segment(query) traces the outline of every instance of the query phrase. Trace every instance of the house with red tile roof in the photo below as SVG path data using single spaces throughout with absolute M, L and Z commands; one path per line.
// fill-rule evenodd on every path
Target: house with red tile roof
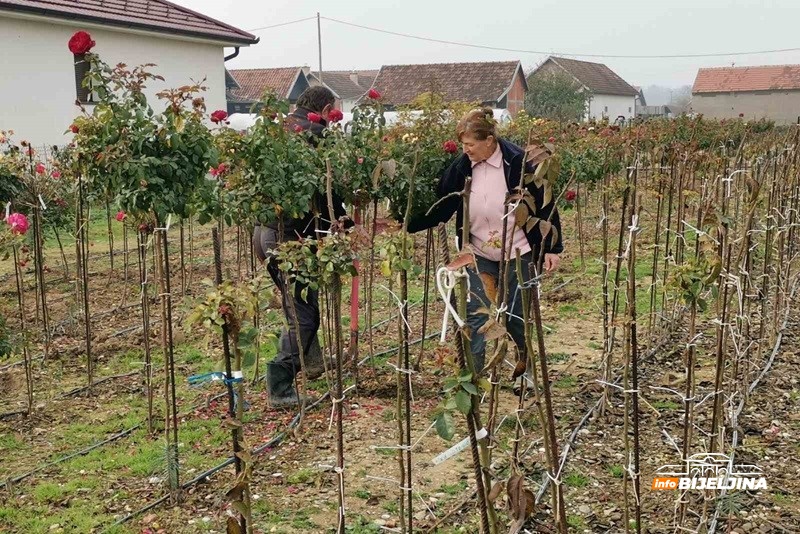
M 259 40 L 255 36 L 225 23 L 166 0 L 0 0 L 0 34 L 3 46 L 3 80 L 0 84 L 0 99 L 3 103 L 3 112 L 0 116 L 0 130 L 14 129 L 16 141 L 27 140 L 36 145 L 64 145 L 70 141 L 64 133 L 80 111 L 75 102 L 90 100 L 90 95 L 80 87 L 80 67 L 66 45 L 71 37 L 78 30 L 88 31 L 96 43 L 93 51 L 109 64 L 126 63 L 129 67 L 154 62 L 153 72 L 164 77 L 164 81 L 153 80 L 147 83 L 146 95 L 156 109 L 159 104 L 155 94 L 162 90 L 201 81 L 208 88 L 204 95 L 209 110 L 226 109 L 225 48 L 232 49 L 234 56 L 240 47 L 256 44 Z
M 297 66 L 295 67 L 236 69 L 228 71 L 238 87 L 228 87 L 228 113 L 249 113 L 253 107 L 268 91 L 274 93 L 281 99 L 287 100 L 293 105 L 302 92 L 310 86 L 304 67 Z
M 508 109 L 514 115 L 523 109 L 527 85 L 521 63 L 517 61 L 498 62 L 449 63 L 435 64 L 387 65 L 382 66 L 371 86 L 381 93 L 388 110 L 393 110 L 399 106 L 408 105 L 419 95 L 428 92 L 435 92 L 443 95 L 445 101 L 471 102 L 496 108 Z
M 774 121 L 778 124 L 791 124 L 800 120 L 800 65 L 768 65 L 770 66 L 702 68 L 698 71 L 692 90 L 691 111 L 716 119 L 744 117 L 750 119 L 766 118 Z
M 635 117 L 637 98 L 640 92 L 604 64 L 577 60 L 554 56 L 550 56 L 528 74 L 528 81 L 535 77 L 558 75 L 565 75 L 574 80 L 576 87 L 581 90 L 590 92 L 591 96 L 585 118 L 587 120 L 606 118 L 613 121 L 621 117 L 627 120 Z
M 367 92 L 372 85 L 379 71 L 373 70 L 329 71 L 325 71 L 321 74 L 317 71 L 312 71 L 306 66 L 305 71 L 311 85 L 325 85 L 333 91 L 337 98 L 337 103 L 336 107 L 346 113 L 352 112 L 359 99 Z

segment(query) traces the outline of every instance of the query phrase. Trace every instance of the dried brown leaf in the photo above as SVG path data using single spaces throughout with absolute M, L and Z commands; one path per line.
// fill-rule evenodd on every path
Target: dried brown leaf
M 527 363 L 525 359 L 521 359 L 517 361 L 514 371 L 512 375 L 512 380 L 514 380 L 525 373 L 527 368 Z
M 496 302 L 497 294 L 497 286 L 495 278 L 489 273 L 481 272 L 480 277 L 483 283 L 484 290 L 490 302 Z
M 238 521 L 232 516 L 228 516 L 227 520 L 226 533 L 229 534 L 243 534 L 241 527 Z
M 502 482 L 497 481 L 492 487 L 487 497 L 490 503 L 494 503 L 497 499 L 502 491 L 503 487 Z
M 230 501 L 239 501 L 243 500 L 243 495 L 247 485 L 243 482 L 239 482 L 232 488 L 226 493 L 226 498 Z
M 462 252 L 458 257 L 445 267 L 450 271 L 454 271 L 463 267 L 473 266 L 475 263 L 475 259 L 473 254 L 469 252 Z
M 534 144 L 526 146 L 526 162 L 536 165 L 546 160 L 551 157 L 551 153 L 547 149 L 545 146 Z
M 546 239 L 552 228 L 552 223 L 548 221 L 544 220 L 541 220 L 539 224 L 539 229 L 541 233 L 543 241 Z
M 493 355 L 489 361 L 485 366 L 483 371 L 491 369 L 503 361 L 507 353 L 508 348 L 508 344 L 507 339 L 503 339 L 502 341 L 498 343 L 497 347 Z
M 517 227 L 523 227 L 530 216 L 530 211 L 525 203 L 519 203 L 514 210 L 515 223 Z

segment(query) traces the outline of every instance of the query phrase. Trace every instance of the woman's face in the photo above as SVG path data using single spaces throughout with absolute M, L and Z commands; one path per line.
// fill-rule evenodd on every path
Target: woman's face
M 496 141 L 494 137 L 490 135 L 484 140 L 478 140 L 472 134 L 466 133 L 462 136 L 461 140 L 464 152 L 472 162 L 481 162 L 487 159 L 493 154 L 496 149 Z

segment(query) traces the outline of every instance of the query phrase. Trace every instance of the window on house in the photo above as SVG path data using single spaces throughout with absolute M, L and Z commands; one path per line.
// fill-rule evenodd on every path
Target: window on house
M 76 54 L 74 57 L 74 67 L 76 90 L 76 100 L 82 104 L 94 103 L 93 95 L 89 87 L 84 87 L 83 82 L 90 69 L 90 64 L 85 58 L 83 54 Z
M 628 112 L 631 113 L 632 111 L 632 109 L 629 105 Z

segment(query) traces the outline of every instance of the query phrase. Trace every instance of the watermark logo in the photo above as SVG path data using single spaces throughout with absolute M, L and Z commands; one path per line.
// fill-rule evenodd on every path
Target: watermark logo
M 743 489 L 750 490 L 767 489 L 767 484 L 761 469 L 754 465 L 746 464 L 733 464 L 731 458 L 724 454 L 718 453 L 698 453 L 687 458 L 683 465 L 666 465 L 657 470 L 652 485 L 652 490 L 684 490 L 688 489 L 709 490 L 739 490 Z

